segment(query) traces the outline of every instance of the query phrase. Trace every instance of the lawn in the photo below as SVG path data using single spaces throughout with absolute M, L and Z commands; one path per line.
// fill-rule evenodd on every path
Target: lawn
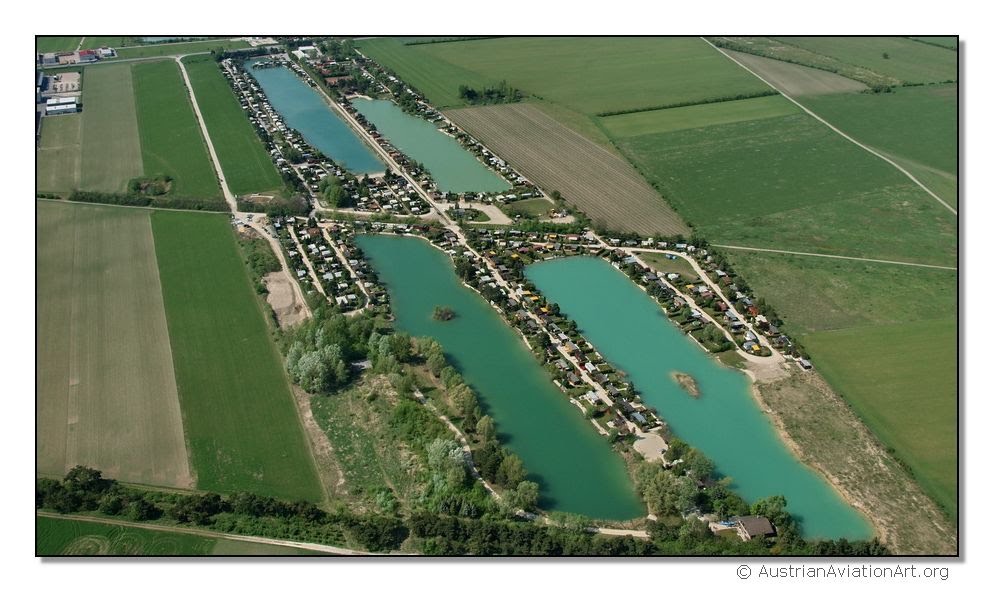
M 197 475 L 197 488 L 222 492 L 246 491 L 283 498 L 322 501 L 323 494 L 279 354 L 269 336 L 266 322 L 226 216 L 197 213 L 157 211 L 151 216 L 179 394 L 193 468 Z
M 185 488 L 193 486 L 188 459 L 161 289 L 148 210 L 37 201 L 38 244 L 37 263 L 37 471 L 61 477 L 69 467 L 81 464 L 103 470 L 110 477 L 129 482 Z
M 37 53 L 44 53 L 70 51 L 74 51 L 77 47 L 81 38 L 80 36 L 37 36 L 35 39 Z
M 131 64 L 115 64 L 86 68 L 82 92 L 82 128 L 81 189 L 115 193 L 124 192 L 130 180 L 143 174 L 142 156 L 134 96 Z
M 947 49 L 899 37 L 776 37 L 777 41 L 837 60 L 844 63 L 863 67 L 883 75 L 895 78 L 904 83 L 957 81 L 957 53 Z
M 198 533 L 186 533 L 156 530 L 136 525 L 98 523 L 78 519 L 37 516 L 36 521 L 36 554 L 46 556 L 69 555 L 94 555 L 185 556 L 218 555 L 242 556 L 251 555 L 318 555 L 322 553 L 284 546 L 231 540 Z
M 513 214 L 520 214 L 532 217 L 541 218 L 547 218 L 550 210 L 554 207 L 553 201 L 543 198 L 533 198 L 513 202 L 508 204 L 507 208 Z
M 954 181 L 957 172 L 958 144 L 958 131 L 957 84 L 899 88 L 891 93 L 867 94 L 840 94 L 804 97 L 800 100 L 806 107 L 856 139 L 880 151 L 952 176 Z M 955 204 L 955 191 L 947 202 Z
M 167 56 L 177 56 L 187 54 L 209 52 L 217 48 L 230 49 L 241 49 L 250 47 L 249 43 L 243 40 L 235 41 L 228 39 L 213 39 L 209 40 L 188 42 L 145 45 L 122 48 L 117 51 L 118 57 L 122 59 Z
M 724 124 L 771 118 L 794 114 L 800 112 L 797 107 L 779 95 L 698 105 L 625 114 L 601 118 L 600 123 L 609 135 L 616 138 L 623 138 L 649 134 L 660 133 Z
M 433 84 L 456 90 L 461 83 L 471 85 L 479 79 L 495 82 L 504 79 L 524 92 L 558 103 L 585 114 L 658 106 L 768 90 L 767 86 L 713 49 L 700 39 L 691 37 L 539 38 L 516 37 L 406 46 L 402 48 L 416 56 L 386 64 L 406 79 L 411 68 L 403 69 L 407 62 L 416 63 L 421 60 L 434 69 L 438 60 L 459 69 L 438 66 L 431 78 Z M 460 69 L 473 72 L 477 79 L 469 80 L 460 76 Z M 436 100 L 429 89 L 423 89 L 430 101 Z M 429 74 L 418 74 L 418 79 L 427 78 Z
M 815 333 L 804 337 L 804 341 L 819 370 L 829 383 L 848 400 L 857 413 L 887 446 L 909 466 L 927 493 L 954 516 L 957 508 L 957 332 L 955 316 L 938 319 Z
M 233 193 L 244 194 L 279 191 L 283 186 L 282 180 L 254 129 L 216 63 L 208 57 L 198 56 L 183 60 L 199 106 L 226 179 Z
M 190 198 L 210 198 L 221 199 L 220 188 L 185 85 L 181 77 L 178 65 L 172 61 L 156 61 L 132 66 L 144 172 L 146 176 L 166 174 L 173 178 L 170 196 Z
M 43 118 L 39 148 L 37 152 L 36 169 L 37 192 L 68 193 L 79 186 L 80 176 L 81 141 L 81 127 L 83 115 L 79 114 L 67 114 Z
M 956 217 L 890 165 L 860 149 L 805 114 L 800 114 L 618 139 L 619 147 L 680 213 L 713 243 L 793 250 L 946 265 L 955 264 Z

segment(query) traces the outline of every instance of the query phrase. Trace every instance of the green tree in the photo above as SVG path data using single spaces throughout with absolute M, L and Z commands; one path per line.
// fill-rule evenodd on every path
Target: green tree
M 496 475 L 496 482 L 503 487 L 508 488 L 515 488 L 526 478 L 527 474 L 522 461 L 516 454 L 507 454 L 501 462 Z
M 478 420 L 476 427 L 476 433 L 482 442 L 488 442 L 496 438 L 496 428 L 493 420 L 489 415 L 485 415 Z

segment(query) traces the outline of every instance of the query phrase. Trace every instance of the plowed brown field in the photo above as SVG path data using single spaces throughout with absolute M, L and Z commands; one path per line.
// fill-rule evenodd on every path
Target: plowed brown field
M 646 235 L 658 233 L 665 235 L 690 234 L 690 230 L 678 215 L 629 163 L 559 123 L 530 104 L 510 104 L 445 111 L 446 116 L 486 145 L 528 178 L 546 191 L 559 190 L 564 198 L 584 211 L 595 223 L 602 222 L 611 228 L 634 231 Z
M 77 463 L 102 470 L 106 476 L 125 481 L 185 488 L 194 486 L 188 459 L 148 210 L 51 202 L 38 201 L 37 308 L 37 469 L 41 473 L 59 476 Z

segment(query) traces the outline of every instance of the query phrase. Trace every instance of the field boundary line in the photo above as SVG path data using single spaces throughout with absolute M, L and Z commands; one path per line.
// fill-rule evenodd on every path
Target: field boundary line
M 211 538 L 289 547 L 322 552 L 339 555 L 381 555 L 376 553 L 316 543 L 279 539 L 248 535 L 238 535 L 202 529 L 156 524 L 141 523 L 115 519 L 81 515 L 63 514 L 38 510 L 35 517 L 78 521 L 102 524 L 137 528 L 161 532 L 202 536 Z
M 958 217 L 958 211 L 943 200 L 921 182 L 917 178 L 904 168 L 886 156 L 866 145 L 858 141 L 830 123 L 816 114 L 786 93 L 779 89 L 771 83 L 736 59 L 703 37 L 700 38 L 717 51 L 781 94 L 782 96 L 796 105 L 806 113 L 852 143 L 888 163 L 902 173 L 947 209 Z
M 957 267 L 944 266 L 919 263 L 856 257 L 818 253 L 802 252 L 764 248 L 750 247 L 743 246 L 712 243 L 712 246 L 722 248 L 739 250 L 765 252 L 794 255 L 820 257 L 868 262 L 928 268 L 957 271 Z

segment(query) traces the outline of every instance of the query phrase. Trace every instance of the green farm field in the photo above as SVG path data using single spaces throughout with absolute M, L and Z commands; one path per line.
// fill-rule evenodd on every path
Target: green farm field
M 958 39 L 954 36 L 915 36 L 910 38 L 919 42 L 940 46 L 954 51 L 958 49 Z
M 194 53 L 204 53 L 218 48 L 229 49 L 241 49 L 250 47 L 249 43 L 243 40 L 235 41 L 228 39 L 214 39 L 210 40 L 188 42 L 145 45 L 122 48 L 117 52 L 120 59 L 170 56 L 177 56 Z
M 902 166 L 909 165 L 916 168 L 915 174 L 924 167 L 952 182 L 952 193 L 941 183 L 930 182 L 930 179 L 919 179 L 955 208 L 956 201 L 955 183 L 957 174 L 958 138 L 957 84 L 945 84 L 932 86 L 899 88 L 891 93 L 865 94 L 839 94 L 803 97 L 799 100 L 814 112 L 854 138 L 890 156 L 900 158 Z
M 194 484 L 189 465 L 152 233 L 149 210 L 75 204 L 38 199 L 36 207 L 38 224 L 37 463 L 39 473 L 58 476 L 77 464 L 93 467 L 118 480 L 187 489 Z
M 35 38 L 36 46 L 36 52 L 43 53 L 69 51 L 74 51 L 78 45 L 81 38 L 80 36 L 39 36 Z
M 393 71 L 406 82 L 425 95 L 438 108 L 460 106 L 465 104 L 458 94 L 458 88 L 461 83 L 478 89 L 490 82 L 486 77 L 415 49 L 416 46 L 407 46 L 401 38 L 383 37 L 360 41 L 359 46 L 362 53 Z
M 734 269 L 745 278 L 758 295 L 770 302 L 785 323 L 788 334 L 801 336 L 818 331 L 827 331 L 864 326 L 947 318 L 957 309 L 956 271 L 816 257 L 729 250 L 722 250 Z
M 226 179 L 232 191 L 237 194 L 244 194 L 279 191 L 283 186 L 282 180 L 260 140 L 214 60 L 203 56 L 195 56 L 183 60 L 199 106 Z
M 41 135 L 36 163 L 36 175 L 37 191 L 44 193 L 68 193 L 79 186 L 80 176 L 82 114 L 65 114 L 57 116 L 43 117 Z
M 713 243 L 896 260 L 949 266 L 955 263 L 956 217 L 893 167 L 857 147 L 804 113 L 658 134 L 650 134 L 617 140 L 621 150 L 678 211 Z
M 83 39 L 82 49 L 93 49 L 103 47 L 110 47 L 118 50 L 125 46 L 134 45 L 136 44 L 133 37 L 123 36 L 88 36 Z
M 320 502 L 324 497 L 282 365 L 280 356 L 268 333 L 268 327 L 226 216 L 195 213 L 156 211 L 151 218 L 184 424 L 199 489 L 226 492 L 248 491 L 263 495 Z
M 217 539 L 194 535 L 160 531 L 114 524 L 99 523 L 73 519 L 38 516 L 36 520 L 36 554 L 46 556 L 71 555 L 210 555 Z
M 165 174 L 173 177 L 170 197 L 205 198 L 221 199 L 219 185 L 186 88 L 176 62 L 166 60 L 133 65 L 133 78 L 142 151 L 143 166 L 146 176 Z
M 585 114 L 659 106 L 768 90 L 767 86 L 716 52 L 700 38 L 508 38 L 403 46 L 410 53 L 430 62 L 440 61 L 470 72 L 492 83 L 504 79 L 524 92 L 558 103 Z M 461 84 L 470 84 L 461 78 L 458 70 L 442 67 L 433 75 L 434 83 L 455 89 Z M 389 55 L 384 63 L 404 79 L 408 75 L 398 60 L 391 64 Z M 429 90 L 424 88 L 429 100 L 434 100 Z
M 36 554 L 43 556 L 76 555 L 181 556 L 226 555 L 310 555 L 315 553 L 300 549 L 276 545 L 230 540 L 207 535 L 149 528 L 142 525 L 111 524 L 78 519 L 44 516 L 36 516 Z
M 704 127 L 712 125 L 725 124 L 784 116 L 801 112 L 797 107 L 779 95 L 770 96 L 640 112 L 604 117 L 600 119 L 600 123 L 605 131 L 614 138 L 624 138 L 650 134 L 661 133 Z
M 909 466 L 927 493 L 954 517 L 957 511 L 957 331 L 955 316 L 941 319 L 813 333 L 804 337 L 804 343 L 817 363 L 818 369 L 833 388 L 842 393 L 871 430 Z
M 944 48 L 934 46 L 899 37 L 776 37 L 777 41 L 835 59 L 841 62 L 860 66 L 907 83 L 957 81 L 957 53 Z
M 142 156 L 134 96 L 131 64 L 115 64 L 86 68 L 82 94 L 82 126 L 81 189 L 115 193 L 124 192 L 130 180 L 143 174 Z

